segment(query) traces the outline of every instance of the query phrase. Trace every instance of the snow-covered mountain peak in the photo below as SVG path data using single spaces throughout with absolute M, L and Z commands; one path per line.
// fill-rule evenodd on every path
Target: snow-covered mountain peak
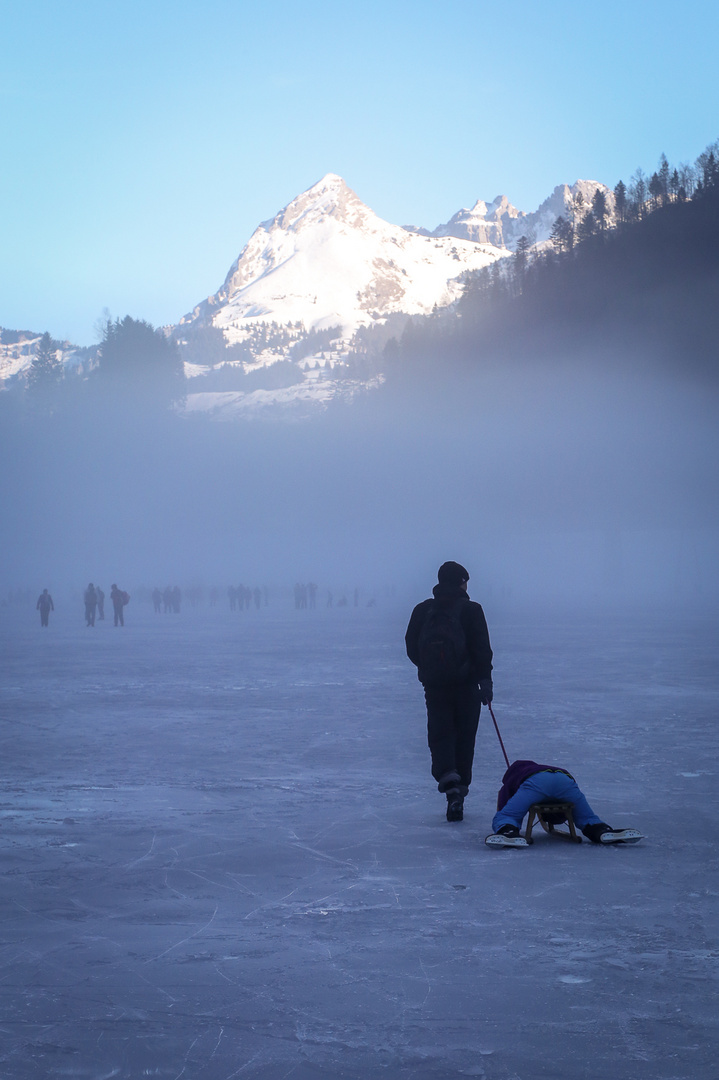
M 333 173 L 328 173 L 317 183 L 293 200 L 270 221 L 263 223 L 263 227 L 268 231 L 273 229 L 292 230 L 314 226 L 325 217 L 330 217 L 342 222 L 352 228 L 362 227 L 366 224 L 369 216 L 374 216 L 341 177 Z
M 523 212 L 518 210 L 509 200 L 506 195 L 498 195 L 489 206 L 489 212 L 488 216 L 497 219 L 504 215 L 514 218 L 519 217 Z
M 258 323 L 302 324 L 307 331 L 340 326 L 343 338 L 348 341 L 356 330 L 394 313 L 422 314 L 456 299 L 461 294 L 463 272 L 484 267 L 506 253 L 468 240 L 421 236 L 382 220 L 363 203 L 338 175 L 331 173 L 296 198 L 270 220 L 259 226 L 229 271 L 222 288 L 181 320 L 183 325 L 212 325 L 222 330 L 228 343 L 242 343 Z
M 366 327 L 402 326 L 405 316 L 430 314 L 434 309 L 449 306 L 461 296 L 467 276 L 508 256 L 523 238 L 537 248 L 549 243 L 556 217 L 570 214 L 574 224 L 583 217 L 599 187 L 608 194 L 607 205 L 611 215 L 613 200 L 605 186 L 587 180 L 558 186 L 534 213 L 521 212 L 502 194 L 490 202 L 478 199 L 471 209 L 464 208 L 431 233 L 423 228 L 396 226 L 378 217 L 338 175 L 330 172 L 257 228 L 231 268 L 222 287 L 181 320 L 191 339 L 194 331 L 209 327 L 221 331 L 226 345 L 242 347 L 226 354 L 229 362 L 256 374 L 282 360 L 297 367 L 298 383 L 272 391 L 263 387 L 251 393 L 226 389 L 192 395 L 193 407 L 233 412 L 258 407 L 254 394 L 264 401 L 319 401 L 340 392 L 342 382 L 326 372 L 343 366 L 353 347 L 366 338 L 354 336 Z M 201 360 L 187 370 L 199 376 L 206 368 Z

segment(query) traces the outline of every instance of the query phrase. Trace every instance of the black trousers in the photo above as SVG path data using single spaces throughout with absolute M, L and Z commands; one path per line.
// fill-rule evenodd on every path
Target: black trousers
M 460 787 L 468 789 L 471 783 L 475 743 L 481 708 L 480 690 L 477 684 L 469 682 L 450 686 L 424 686 L 428 723 L 428 741 L 432 762 L 432 775 L 438 783 L 446 773 L 455 771 L 460 776 Z

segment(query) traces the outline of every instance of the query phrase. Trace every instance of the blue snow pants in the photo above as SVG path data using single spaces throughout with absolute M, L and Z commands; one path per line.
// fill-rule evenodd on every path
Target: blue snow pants
M 521 784 L 518 790 L 494 816 L 491 827 L 495 833 L 506 823 L 521 828 L 522 821 L 532 804 L 544 802 L 568 802 L 572 804 L 574 821 L 578 829 L 583 829 L 586 825 L 601 823 L 602 819 L 595 814 L 575 781 L 564 773 L 542 771 L 531 776 Z

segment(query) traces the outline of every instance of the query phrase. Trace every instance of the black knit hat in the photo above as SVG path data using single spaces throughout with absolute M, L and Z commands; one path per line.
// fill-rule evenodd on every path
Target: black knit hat
M 460 563 L 449 561 L 442 564 L 438 571 L 438 581 L 440 584 L 459 585 L 469 580 L 469 573 Z

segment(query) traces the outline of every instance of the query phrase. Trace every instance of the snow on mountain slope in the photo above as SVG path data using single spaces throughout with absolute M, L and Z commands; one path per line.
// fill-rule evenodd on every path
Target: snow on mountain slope
M 15 331 L 0 327 L 0 384 L 17 376 L 24 376 L 33 363 L 42 334 L 30 331 Z M 82 369 L 83 364 L 91 360 L 94 349 L 80 349 L 68 342 L 58 342 L 56 354 L 58 360 L 67 368 Z
M 509 253 L 498 247 L 455 237 L 423 236 L 385 222 L 364 205 L 339 176 L 330 173 L 277 214 L 275 218 L 260 225 L 231 268 L 221 289 L 183 318 L 180 325 L 213 325 L 223 331 L 229 344 L 242 342 L 250 325 L 260 322 L 302 323 L 307 331 L 341 325 L 343 337 L 350 338 L 356 329 L 394 312 L 429 313 L 435 305 L 447 305 L 459 296 L 462 287 L 459 278 L 464 271 L 480 269 Z
M 8 331 L 0 328 L 0 382 L 9 379 L 28 369 L 32 363 L 41 335 L 26 331 Z
M 229 421 L 240 419 L 277 418 L 296 420 L 304 419 L 327 405 L 334 399 L 349 400 L 355 396 L 382 384 L 382 377 L 376 377 L 368 381 L 343 379 L 339 380 L 329 377 L 321 370 L 304 372 L 304 377 L 295 385 L 273 390 L 260 389 L 249 392 L 217 392 L 189 393 L 182 411 L 186 415 L 203 414 L 214 420 Z

